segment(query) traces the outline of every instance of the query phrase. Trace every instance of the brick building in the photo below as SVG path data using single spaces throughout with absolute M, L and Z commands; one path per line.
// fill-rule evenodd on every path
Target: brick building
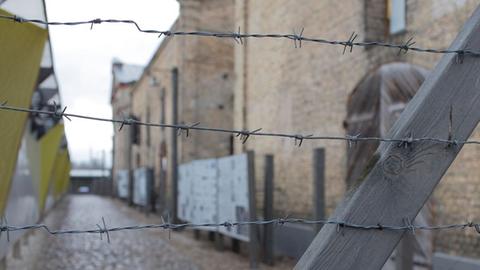
M 142 122 L 192 124 L 199 122 L 203 125 L 229 129 L 233 128 L 233 62 L 234 44 L 229 40 L 214 39 L 197 37 L 177 38 L 166 37 L 162 42 L 136 83 L 131 87 L 131 117 Z M 178 162 L 182 163 L 195 159 L 225 156 L 233 152 L 231 135 L 194 132 L 187 138 L 185 133 L 177 136 L 180 131 L 170 129 L 139 127 L 134 127 L 131 152 L 131 169 L 148 168 L 153 169 L 157 196 L 156 204 L 161 212 L 172 208 L 171 161 L 175 152 L 172 147 L 173 139 L 177 141 L 178 147 L 176 152 Z M 234 0 L 180 0 L 180 16 L 170 30 L 203 31 L 220 31 L 226 29 L 234 29 Z M 178 85 L 176 106 L 173 100 L 174 85 Z M 120 156 L 125 150 L 115 150 L 115 156 Z M 173 120 L 175 109 L 177 113 L 177 120 Z M 116 128 L 115 135 L 122 134 Z
M 300 134 L 346 135 L 344 124 L 347 119 L 348 99 L 352 92 L 364 78 L 386 64 L 393 62 L 405 62 L 416 68 L 432 69 L 442 55 L 409 52 L 404 54 L 392 49 L 372 47 L 368 48 L 354 47 L 352 53 L 342 54 L 343 47 L 308 43 L 304 42 L 301 48 L 295 48 L 292 40 L 250 39 L 244 42 L 244 46 L 235 46 L 235 68 L 234 127 L 241 130 L 253 130 L 261 127 L 266 131 L 294 132 Z M 304 36 L 341 40 L 347 40 L 353 31 L 358 35 L 357 40 L 403 43 L 413 36 L 416 43 L 424 47 L 444 48 L 448 47 L 465 21 L 469 17 L 480 1 L 416 0 L 374 0 L 364 1 L 350 0 L 344 1 L 326 0 L 322 1 L 308 0 L 303 1 L 266 0 L 262 1 L 236 1 L 235 10 L 236 25 L 241 26 L 242 32 L 255 33 L 287 33 L 300 32 L 304 26 Z M 303 143 L 301 148 L 295 147 L 293 139 L 265 138 L 254 138 L 245 144 L 235 143 L 235 153 L 253 149 L 257 155 L 270 154 L 275 155 L 275 207 L 278 215 L 310 216 L 312 212 L 313 172 L 312 158 L 314 148 L 322 147 L 326 148 L 326 192 L 327 212 L 331 213 L 348 189 L 346 184 L 347 172 L 347 144 L 337 141 L 308 141 Z M 433 197 L 434 222 L 442 224 L 463 222 L 480 218 L 480 203 L 478 179 L 480 151 L 474 147 L 465 147 L 436 190 Z M 479 250 L 480 242 L 473 232 L 468 230 L 445 232 L 435 237 L 435 250 L 475 257 L 480 256 Z M 262 179 L 262 171 L 257 169 L 258 179 Z M 478 139 L 480 135 L 478 131 L 473 136 Z M 259 169 L 262 161 L 257 161 Z
M 139 78 L 143 71 L 143 67 L 141 66 L 123 63 L 116 59 L 112 62 L 112 87 L 111 94 L 112 114 L 115 119 L 124 119 L 130 117 L 132 113 L 132 98 L 131 93 L 132 87 Z M 129 157 L 127 154 L 129 151 L 128 147 L 131 139 L 130 127 L 127 126 L 123 132 L 118 131 L 118 127 L 114 127 L 113 148 L 112 171 L 112 175 L 114 190 L 117 190 L 117 185 L 119 176 L 118 172 L 124 170 L 129 170 Z
M 422 75 L 434 67 L 441 55 L 410 52 L 405 54 L 393 49 L 374 47 L 354 47 L 352 52 L 342 53 L 343 47 L 304 42 L 301 48 L 295 48 L 293 41 L 274 39 L 244 39 L 241 47 L 231 40 L 190 36 L 186 37 L 165 38 L 138 80 L 131 88 L 131 113 L 137 120 L 156 123 L 172 123 L 174 107 L 172 101 L 173 86 L 178 84 L 178 123 L 192 124 L 198 122 L 205 126 L 242 130 L 262 130 L 305 134 L 346 135 L 349 130 L 349 98 L 359 86 L 373 74 L 382 74 L 394 62 L 404 62 L 408 70 L 419 70 Z M 368 0 L 322 1 L 310 0 L 298 1 L 276 0 L 180 0 L 180 15 L 171 30 L 235 31 L 239 26 L 244 33 L 299 33 L 304 27 L 303 36 L 342 40 L 347 40 L 353 31 L 358 35 L 357 40 L 403 43 L 413 36 L 416 43 L 423 47 L 447 48 L 480 0 Z M 173 137 L 178 139 L 178 161 L 182 163 L 195 159 L 215 157 L 252 150 L 256 152 L 258 190 L 262 191 L 262 154 L 273 154 L 275 158 L 275 216 L 291 215 L 311 218 L 313 187 L 313 149 L 321 147 L 326 149 L 326 202 L 329 215 L 350 188 L 347 184 L 349 157 L 351 153 L 343 141 L 305 141 L 299 149 L 292 139 L 262 137 L 251 139 L 244 144 L 228 135 L 222 134 L 195 132 L 188 138 L 178 135 L 170 129 L 139 127 L 130 157 L 132 168 L 153 167 L 159 209 L 171 209 L 171 168 Z M 480 218 L 480 187 L 478 181 L 480 150 L 474 147 L 465 147 L 436 190 L 432 198 L 433 222 L 437 224 L 457 223 Z M 439 235 L 434 235 L 436 251 L 443 251 L 463 256 L 480 257 L 480 242 L 471 230 L 443 232 Z M 396 116 L 404 107 L 400 107 L 389 116 Z M 480 134 L 477 130 L 473 136 L 478 139 Z M 120 155 L 115 144 L 115 156 Z

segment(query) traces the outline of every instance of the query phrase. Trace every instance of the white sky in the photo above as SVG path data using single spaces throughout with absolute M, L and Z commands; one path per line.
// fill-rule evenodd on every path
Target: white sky
M 156 35 L 140 33 L 131 25 L 96 24 L 91 31 L 89 25 L 71 27 L 65 26 L 51 26 L 50 31 L 57 77 L 59 82 L 63 105 L 68 107 L 67 112 L 110 118 L 111 114 L 110 98 L 111 86 L 111 61 L 115 57 L 126 63 L 146 65 L 161 41 Z M 168 30 L 178 15 L 178 3 L 174 0 L 84 0 L 80 1 L 46 0 L 48 19 L 52 21 L 64 21 L 87 20 L 98 18 L 107 19 L 133 19 L 143 28 Z M 101 157 L 102 149 L 107 151 L 107 164 L 110 164 L 112 144 L 113 129 L 111 124 L 76 119 L 71 122 L 65 121 L 67 137 L 71 156 L 74 161 L 87 161 L 91 155 L 97 158 Z

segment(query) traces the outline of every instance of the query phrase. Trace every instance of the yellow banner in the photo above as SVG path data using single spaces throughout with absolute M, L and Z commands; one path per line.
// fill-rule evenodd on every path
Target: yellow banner
M 70 178 L 71 164 L 69 156 L 67 156 L 67 163 L 64 169 L 62 180 L 63 178 L 61 189 L 61 193 L 64 194 L 67 192 L 70 185 Z
M 59 199 L 65 191 L 64 189 L 69 180 L 69 171 L 70 173 L 69 167 L 70 163 L 67 149 L 61 149 L 57 155 L 54 167 L 55 166 L 53 174 L 53 187 L 51 187 L 55 200 Z
M 29 107 L 31 103 L 32 94 L 35 87 L 45 42 L 48 36 L 46 30 L 29 23 L 15 23 L 10 21 L 2 20 L 0 26 L 0 102 L 8 101 L 9 105 L 23 107 Z M 14 172 L 23 132 L 27 118 L 27 114 L 23 113 L 0 111 L 0 137 L 4 142 L 0 144 L 0 214 L 3 215 L 10 187 L 11 180 Z M 11 16 L 11 14 L 0 9 L 0 15 L 4 15 Z
M 36 158 L 34 158 L 29 161 L 32 162 L 39 160 L 40 162 L 40 172 L 39 195 L 39 210 L 41 214 L 44 209 L 45 204 L 48 194 L 49 188 L 53 178 L 53 171 L 56 159 L 59 149 L 62 137 L 64 136 L 64 128 L 63 124 L 58 124 L 52 128 L 39 140 L 40 150 L 40 156 L 36 157 L 37 160 L 32 160 Z

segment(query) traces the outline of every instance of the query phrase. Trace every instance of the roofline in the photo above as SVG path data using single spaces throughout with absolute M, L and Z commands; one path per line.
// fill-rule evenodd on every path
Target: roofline
M 137 89 L 139 85 L 140 81 L 142 81 L 146 75 L 150 70 L 150 69 L 154 62 L 164 50 L 172 38 L 173 37 L 165 36 L 163 40 L 161 42 L 156 51 L 151 58 L 147 66 L 145 67 L 143 72 L 139 79 L 136 81 L 132 88 L 132 93 L 134 93 Z M 177 18 L 170 28 L 169 30 L 171 31 L 175 31 L 179 22 L 179 18 Z

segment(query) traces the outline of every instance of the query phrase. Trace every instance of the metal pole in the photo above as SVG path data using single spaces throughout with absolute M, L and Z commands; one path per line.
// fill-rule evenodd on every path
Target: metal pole
M 172 159 L 170 163 L 171 169 L 172 181 L 171 214 L 173 222 L 178 222 L 177 210 L 178 184 L 178 177 L 177 173 L 178 161 L 177 131 L 176 129 L 171 129 L 171 136 L 172 144 L 171 142 L 172 152 Z M 178 124 L 178 69 L 173 67 L 172 72 L 172 124 Z
M 408 233 L 405 233 L 400 242 L 397 246 L 395 257 L 395 269 L 398 270 L 409 270 L 413 269 L 414 265 L 414 252 L 415 248 L 414 243 L 415 239 L 413 235 Z
M 265 180 L 264 193 L 264 220 L 272 220 L 274 215 L 274 211 L 273 207 L 274 201 L 274 159 L 273 155 L 265 155 L 265 175 L 264 182 Z M 274 243 L 273 244 L 274 238 L 274 229 L 273 224 L 268 224 L 264 226 L 264 236 L 263 240 L 264 256 L 264 262 L 269 265 L 274 265 L 274 255 L 273 251 Z
M 128 144 L 127 148 L 128 178 L 128 203 L 131 207 L 133 204 L 133 189 L 134 191 L 133 184 L 133 173 L 132 158 L 132 154 L 133 134 L 134 130 L 133 126 L 127 126 L 123 128 L 127 129 L 126 133 L 127 139 L 127 144 Z
M 314 220 L 323 220 L 325 217 L 325 148 L 318 148 L 314 150 L 313 164 L 314 190 L 313 196 L 314 200 L 313 202 L 314 204 Z M 316 232 L 319 232 L 322 226 L 321 224 L 317 224 L 315 227 Z
M 255 181 L 254 158 L 254 151 L 247 151 L 248 173 L 248 180 L 249 202 L 249 213 L 251 221 L 257 220 L 256 211 L 256 186 Z M 254 225 L 249 225 L 249 241 L 250 269 L 258 269 L 258 227 Z

